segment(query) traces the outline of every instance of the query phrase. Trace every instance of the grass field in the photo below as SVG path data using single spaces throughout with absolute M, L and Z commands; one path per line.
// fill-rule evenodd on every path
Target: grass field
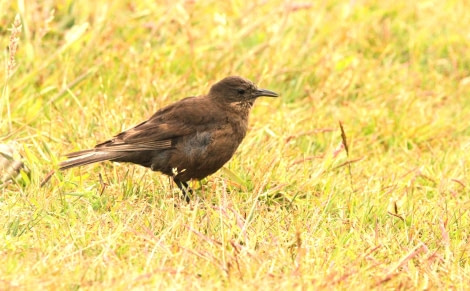
M 19 1 L 0 1 L 0 38 L 3 51 L 1 64 L 0 143 L 18 142 L 26 168 L 14 182 L 0 188 L 0 289 L 124 290 L 131 289 L 350 289 L 436 289 L 468 290 L 470 286 L 470 21 L 468 1 L 248 1 L 40 1 Z M 281 98 L 258 100 L 251 115 L 249 133 L 231 161 L 222 170 L 202 181 L 192 183 L 198 198 L 187 206 L 167 177 L 134 165 L 105 163 L 82 167 L 55 174 L 43 189 L 38 185 L 68 152 L 88 148 L 145 119 L 161 107 L 187 96 L 207 93 L 209 86 L 227 75 L 240 75 L 281 94 Z M 339 121 L 343 126 L 349 154 L 344 146 Z

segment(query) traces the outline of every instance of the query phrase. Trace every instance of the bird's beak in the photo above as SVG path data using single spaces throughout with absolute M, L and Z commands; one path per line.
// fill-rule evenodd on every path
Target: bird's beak
M 277 97 L 280 96 L 276 93 L 272 91 L 264 89 L 259 89 L 255 91 L 255 95 L 256 97 L 263 96 L 273 97 Z

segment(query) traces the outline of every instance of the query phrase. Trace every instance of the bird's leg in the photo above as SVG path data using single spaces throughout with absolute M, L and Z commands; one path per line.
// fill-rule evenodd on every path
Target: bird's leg
M 190 195 L 192 195 L 192 189 L 189 187 L 187 182 L 180 181 L 174 180 L 174 181 L 180 190 L 181 190 L 183 194 L 183 198 L 188 204 L 190 201 Z

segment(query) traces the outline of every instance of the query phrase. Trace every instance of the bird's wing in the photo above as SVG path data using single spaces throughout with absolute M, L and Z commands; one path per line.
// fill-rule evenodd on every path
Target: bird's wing
M 159 110 L 149 119 L 117 135 L 112 139 L 97 145 L 96 148 L 106 148 L 107 151 L 126 151 L 149 150 L 158 150 L 171 148 L 174 144 L 172 141 L 176 138 L 194 133 L 211 123 L 218 117 L 218 110 L 214 110 L 213 106 L 209 106 L 211 101 L 203 97 L 188 97 Z

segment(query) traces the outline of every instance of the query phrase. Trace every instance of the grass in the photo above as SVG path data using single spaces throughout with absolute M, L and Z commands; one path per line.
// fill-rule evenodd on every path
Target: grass
M 331 1 L 305 2 L 273 1 L 127 1 L 102 2 L 96 1 L 47 1 L 42 4 L 0 1 L 0 38 L 3 49 L 12 44 L 10 29 L 17 13 L 21 19 L 15 56 L 4 50 L 0 107 L 0 143 L 15 141 L 21 144 L 26 168 L 14 182 L 0 189 L 0 289 L 211 289 L 469 289 L 470 181 L 470 85 L 469 4 L 464 1 Z M 67 152 L 87 148 L 141 121 L 166 104 L 190 95 L 204 94 L 215 81 L 232 74 L 243 75 L 265 88 L 281 93 L 281 99 L 260 99 L 251 114 L 250 131 L 233 159 L 221 171 L 194 185 L 198 199 L 187 206 L 167 178 L 134 165 L 104 163 L 57 173 L 43 189 L 38 184 Z M 345 151 L 339 121 L 344 127 L 349 153 Z

